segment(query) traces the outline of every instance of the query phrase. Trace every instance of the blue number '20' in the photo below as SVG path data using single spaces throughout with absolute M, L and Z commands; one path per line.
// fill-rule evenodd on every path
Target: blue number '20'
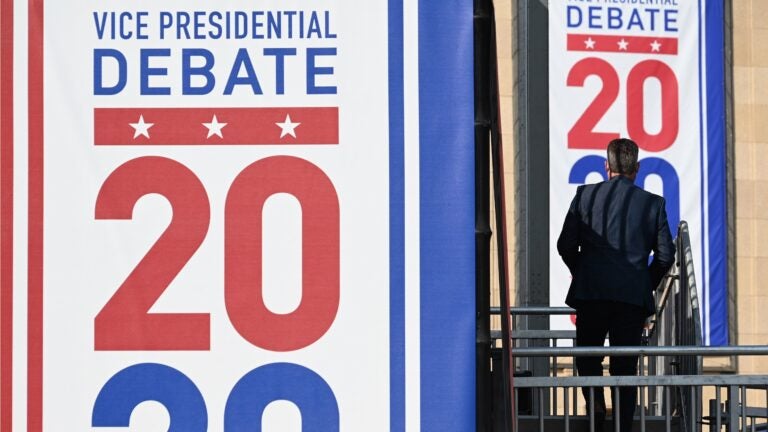
M 169 413 L 170 421 L 168 432 L 206 432 L 208 423 L 206 406 L 202 395 L 196 386 L 186 375 L 171 367 L 160 364 L 144 363 L 127 367 L 114 375 L 103 387 L 96 398 L 92 415 L 92 427 L 128 427 L 131 415 L 135 407 L 144 401 L 156 401 L 163 405 Z
M 303 432 L 339 432 L 339 409 L 334 393 L 325 380 L 312 370 L 295 364 L 285 363 L 274 363 L 259 367 L 249 372 L 238 381 L 231 392 L 226 404 L 224 416 L 224 432 L 262 431 L 262 416 L 266 407 L 272 402 L 282 400 L 292 401 L 301 411 Z M 136 406 L 145 401 L 157 401 L 167 409 L 170 419 L 169 432 L 206 432 L 208 426 L 207 409 L 201 392 L 187 376 L 173 368 L 162 364 L 144 363 L 125 368 L 109 379 L 97 396 L 93 409 L 92 427 L 128 427 L 131 415 Z

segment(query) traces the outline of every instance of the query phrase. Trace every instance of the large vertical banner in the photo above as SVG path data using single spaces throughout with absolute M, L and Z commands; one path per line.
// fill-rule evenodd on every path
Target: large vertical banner
M 640 146 L 640 168 L 637 184 L 666 198 L 670 227 L 674 236 L 679 220 L 688 221 L 694 251 L 705 342 L 711 345 L 728 344 L 726 267 L 725 166 L 724 49 L 723 41 L 724 21 L 722 2 L 685 0 L 587 1 L 568 1 L 549 2 L 550 171 L 550 242 L 553 246 L 550 258 L 551 304 L 563 306 L 571 276 L 553 247 L 577 185 L 602 181 L 606 175 L 604 171 L 605 149 L 611 138 L 630 137 Z M 574 328 L 567 317 L 553 319 L 553 328 Z
M 467 431 L 475 424 L 474 220 L 472 2 L 467 0 L 403 2 L 281 1 L 2 1 L 3 66 L 2 109 L 2 339 L 0 361 L 2 432 L 129 430 L 136 431 Z

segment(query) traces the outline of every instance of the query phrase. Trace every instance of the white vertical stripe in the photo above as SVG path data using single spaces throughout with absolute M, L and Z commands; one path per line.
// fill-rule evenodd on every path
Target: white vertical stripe
M 403 6 L 404 19 L 403 26 L 404 56 L 403 60 L 404 78 L 404 126 L 405 226 L 404 230 L 405 238 L 405 330 L 405 425 L 407 431 L 420 431 L 420 251 L 420 225 L 419 144 L 419 84 L 418 43 L 408 41 L 418 41 L 418 2 L 404 1 Z
M 28 54 L 28 4 L 23 1 L 14 1 L 14 27 L 13 62 L 14 98 L 13 105 L 14 117 L 13 121 L 14 133 L 13 147 L 14 153 L 13 222 L 13 351 L 12 361 L 13 389 L 12 394 L 13 432 L 22 432 L 26 430 L 27 391 L 26 386 L 27 366 L 27 263 L 28 169 L 28 124 L 27 113 L 28 103 L 27 98 L 28 76 L 27 62 Z

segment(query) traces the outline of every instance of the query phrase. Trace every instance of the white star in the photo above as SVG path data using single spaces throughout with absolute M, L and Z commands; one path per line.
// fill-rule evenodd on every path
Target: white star
M 584 41 L 586 49 L 594 49 L 595 45 L 595 41 L 590 37 L 588 39 Z
M 281 133 L 280 138 L 282 138 L 286 135 L 290 135 L 296 138 L 295 128 L 299 126 L 302 123 L 294 123 L 292 122 L 289 114 L 287 114 L 284 122 L 280 123 L 274 123 L 282 129 Z
M 618 42 L 619 49 L 622 50 L 626 51 L 629 43 L 624 39 L 622 37 L 622 40 Z
M 659 52 L 662 44 L 660 43 L 656 40 L 654 40 L 654 42 L 650 44 L 651 46 L 652 51 Z
M 223 127 L 225 127 L 228 123 L 219 123 L 215 114 L 214 114 L 212 119 L 210 123 L 202 123 L 202 125 L 208 128 L 208 133 L 206 138 L 210 138 L 211 136 L 216 135 L 221 138 L 223 138 L 222 131 Z
M 148 131 L 148 129 L 154 125 L 154 123 L 145 123 L 144 118 L 143 120 L 143 115 L 140 115 L 140 119 L 139 119 L 138 123 L 130 123 L 128 124 L 136 130 L 133 137 L 135 139 L 141 135 L 145 136 L 146 138 L 150 138 Z

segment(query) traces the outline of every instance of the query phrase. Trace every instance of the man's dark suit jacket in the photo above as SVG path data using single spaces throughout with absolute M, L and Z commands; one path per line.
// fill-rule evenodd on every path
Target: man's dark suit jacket
M 616 176 L 607 181 L 579 187 L 568 212 L 557 245 L 558 251 L 571 272 L 572 280 L 565 304 L 578 309 L 592 302 L 621 302 L 643 307 L 649 315 L 656 312 L 652 293 L 674 261 L 675 250 L 668 224 L 664 198 L 637 187 L 628 177 Z M 652 263 L 648 265 L 648 257 L 652 250 L 654 254 Z

